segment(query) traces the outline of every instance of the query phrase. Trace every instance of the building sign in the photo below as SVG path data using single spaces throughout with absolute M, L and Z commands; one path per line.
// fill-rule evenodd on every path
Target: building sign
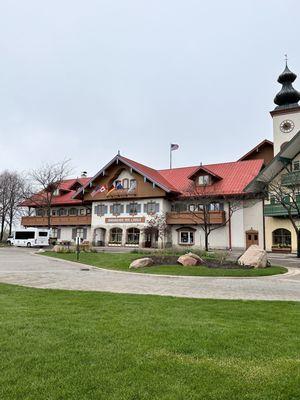
M 116 217 L 112 218 L 105 218 L 105 223 L 144 223 L 145 221 L 145 217 Z

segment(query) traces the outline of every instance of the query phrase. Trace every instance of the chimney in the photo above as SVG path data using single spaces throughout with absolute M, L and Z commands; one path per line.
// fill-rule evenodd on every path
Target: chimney
M 86 178 L 87 176 L 87 171 L 82 171 L 81 174 L 81 178 Z

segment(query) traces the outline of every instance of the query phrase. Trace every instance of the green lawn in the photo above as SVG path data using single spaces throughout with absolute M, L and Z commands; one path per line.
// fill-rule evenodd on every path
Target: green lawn
M 129 266 L 132 261 L 143 256 L 149 256 L 149 254 L 117 253 L 86 253 L 82 252 L 80 255 L 80 262 L 90 265 L 109 269 L 113 269 L 138 273 L 161 274 L 171 275 L 216 276 L 262 276 L 278 274 L 287 272 L 286 268 L 282 267 L 274 266 L 264 269 L 236 269 L 214 268 L 209 268 L 205 266 L 189 267 L 184 267 L 179 265 L 159 266 L 148 267 L 136 270 L 129 270 Z M 72 261 L 76 261 L 76 253 L 62 253 L 46 252 L 45 255 Z
M 300 304 L 291 302 L 264 302 L 185 299 L 166 297 L 33 289 L 0 284 L 0 355 L 1 359 L 0 400 L 171 400 L 300 400 Z

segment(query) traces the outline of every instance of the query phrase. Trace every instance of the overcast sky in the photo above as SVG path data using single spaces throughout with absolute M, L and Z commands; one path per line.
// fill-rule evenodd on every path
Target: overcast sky
M 268 111 L 274 108 L 273 99 L 280 86 L 276 80 L 284 65 L 284 54 L 288 53 L 290 68 L 300 75 L 299 25 L 300 0 L 229 0 L 225 1 L 175 0 L 0 0 L 0 169 L 15 169 L 22 171 L 50 162 L 71 158 L 75 176 L 85 169 L 90 175 L 95 173 L 120 150 L 123 155 L 157 168 L 168 168 L 169 142 L 179 143 L 180 149 L 173 153 L 175 166 L 194 165 L 235 160 L 264 138 L 272 139 L 272 121 Z M 300 77 L 295 86 L 300 90 Z

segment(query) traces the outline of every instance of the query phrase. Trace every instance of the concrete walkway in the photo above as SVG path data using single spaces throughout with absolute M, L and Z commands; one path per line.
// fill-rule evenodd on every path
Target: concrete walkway
M 15 284 L 38 288 L 48 288 L 74 290 L 101 291 L 123 293 L 166 295 L 182 297 L 228 299 L 282 300 L 289 300 L 300 301 L 300 268 L 289 268 L 289 274 L 266 277 L 247 278 L 195 277 L 150 275 L 107 270 L 92 267 L 34 254 L 33 250 L 14 248 L 1 248 L 0 253 L 0 282 Z

